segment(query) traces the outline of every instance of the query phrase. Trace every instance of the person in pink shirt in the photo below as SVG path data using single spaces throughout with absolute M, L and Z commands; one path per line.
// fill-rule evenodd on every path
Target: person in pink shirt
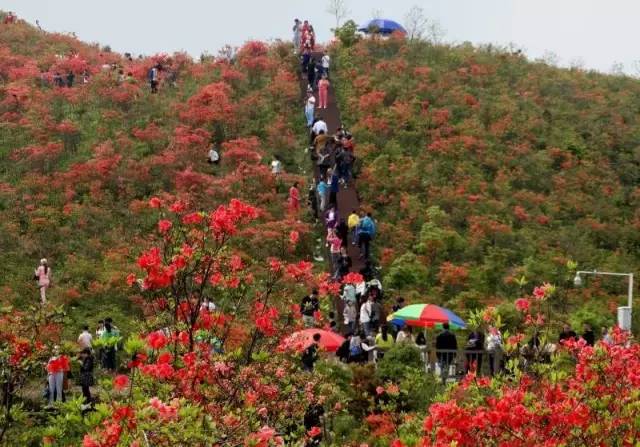
M 46 289 L 50 286 L 51 282 L 51 270 L 48 265 L 47 260 L 44 258 L 40 260 L 40 265 L 35 269 L 34 276 L 37 281 L 38 288 L 40 289 L 40 293 L 41 303 L 44 304 L 46 303 Z
M 319 102 L 319 108 L 326 109 L 328 104 L 328 91 L 330 84 L 326 74 L 323 74 L 322 79 L 318 82 Z
M 300 204 L 299 205 L 300 199 L 298 187 L 298 182 L 295 182 L 289 191 L 289 207 L 291 212 L 296 214 L 299 210 Z

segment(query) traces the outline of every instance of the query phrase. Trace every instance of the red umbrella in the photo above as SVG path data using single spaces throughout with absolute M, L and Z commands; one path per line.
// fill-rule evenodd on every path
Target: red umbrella
M 298 331 L 285 338 L 282 344 L 287 347 L 293 348 L 297 350 L 303 350 L 314 342 L 313 338 L 314 334 L 320 334 L 320 339 L 317 344 L 325 351 L 335 352 L 342 344 L 346 340 L 340 335 L 333 332 L 320 329 L 303 329 L 305 330 Z

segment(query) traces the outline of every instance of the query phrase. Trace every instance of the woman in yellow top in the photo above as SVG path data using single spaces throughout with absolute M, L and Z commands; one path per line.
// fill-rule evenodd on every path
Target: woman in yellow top
M 378 360 L 383 358 L 385 352 L 393 347 L 394 343 L 394 339 L 392 335 L 388 334 L 388 330 L 386 325 L 382 325 L 380 329 L 380 333 L 378 333 L 375 340 L 377 351 L 377 358 Z
M 357 245 L 357 237 L 356 230 L 359 223 L 360 219 L 356 211 L 357 210 L 353 210 L 351 214 L 348 217 L 347 225 L 349 230 L 352 234 L 352 245 Z

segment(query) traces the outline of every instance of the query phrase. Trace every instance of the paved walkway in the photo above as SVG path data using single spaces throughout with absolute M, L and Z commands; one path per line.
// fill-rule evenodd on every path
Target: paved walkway
M 346 219 L 353 210 L 359 211 L 360 204 L 359 199 L 356 180 L 352 180 L 350 186 L 346 189 L 341 187 L 337 196 L 338 209 L 339 217 Z M 327 124 L 329 135 L 333 135 L 339 127 L 341 122 L 339 110 L 333 85 L 329 88 L 327 109 L 316 109 L 316 116 L 322 117 Z M 353 264 L 351 271 L 355 272 L 359 272 L 365 263 L 360 257 L 360 252 L 358 247 L 351 244 L 349 240 L 348 248 L 348 252 Z M 306 96 L 307 80 L 306 75 L 303 75 L 300 82 L 302 94 Z M 314 163 L 314 175 L 317 183 L 319 179 L 319 171 Z M 323 56 L 320 51 L 313 53 L 314 59 L 319 59 Z M 317 100 L 317 89 L 314 93 Z M 323 232 L 322 237 L 324 242 L 325 235 Z M 304 113 L 301 107 L 300 113 Z

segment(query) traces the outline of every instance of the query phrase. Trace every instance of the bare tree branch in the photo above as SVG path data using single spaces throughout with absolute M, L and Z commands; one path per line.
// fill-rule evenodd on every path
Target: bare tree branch
M 336 23 L 336 29 L 340 27 L 341 21 L 347 17 L 350 12 L 347 5 L 347 0 L 329 0 L 326 12 L 334 16 Z

